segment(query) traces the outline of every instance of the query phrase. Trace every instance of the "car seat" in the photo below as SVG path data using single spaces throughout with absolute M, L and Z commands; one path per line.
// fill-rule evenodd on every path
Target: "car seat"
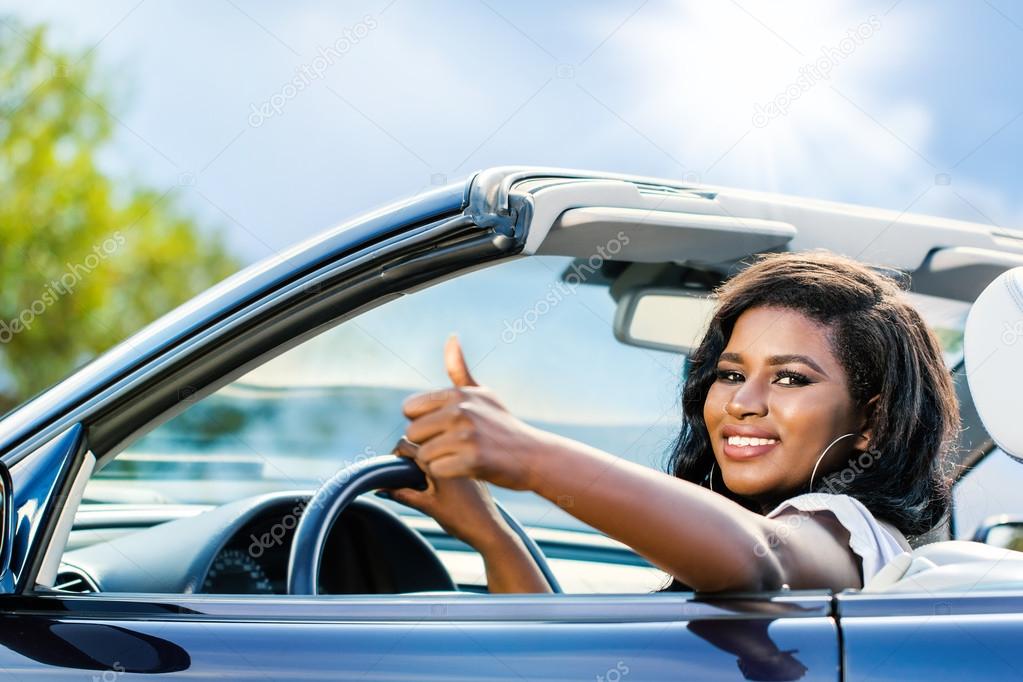
M 973 401 L 984 426 L 994 442 L 1006 453 L 1023 464 L 1023 424 L 1020 420 L 1015 380 L 1023 376 L 1023 267 L 1017 267 L 1003 273 L 988 285 L 974 303 L 967 318 L 964 334 L 964 358 L 968 384 Z M 945 541 L 928 544 L 895 557 L 864 586 L 862 592 L 943 592 L 1006 589 L 1023 589 L 1023 553 L 971 541 Z

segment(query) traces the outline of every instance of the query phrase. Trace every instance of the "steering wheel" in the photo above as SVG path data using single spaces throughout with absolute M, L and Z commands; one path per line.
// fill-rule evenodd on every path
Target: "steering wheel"
M 382 455 L 349 466 L 339 471 L 319 488 L 306 505 L 295 531 L 290 552 L 287 582 L 288 594 L 307 595 L 318 595 L 318 578 L 324 547 L 335 522 L 354 499 L 363 494 L 377 489 L 410 487 L 422 490 L 427 486 L 425 473 L 409 458 L 391 455 Z M 493 501 L 506 522 L 519 537 L 553 591 L 558 594 L 562 591 L 541 550 L 519 523 L 498 501 Z

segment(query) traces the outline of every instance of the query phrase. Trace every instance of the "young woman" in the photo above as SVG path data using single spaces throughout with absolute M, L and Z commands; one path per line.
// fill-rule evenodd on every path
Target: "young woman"
M 944 458 L 959 433 L 958 405 L 938 342 L 892 280 L 851 259 L 820 251 L 764 255 L 717 290 L 718 306 L 705 336 L 690 358 L 682 396 L 683 424 L 671 455 L 669 473 L 655 471 L 562 436 L 536 429 L 511 415 L 492 392 L 473 381 L 456 340 L 449 339 L 444 355 L 453 388 L 410 396 L 402 406 L 410 422 L 396 453 L 413 458 L 428 476 L 427 490 L 392 489 L 393 498 L 434 517 L 446 531 L 473 546 L 484 557 L 490 592 L 543 592 L 549 589 L 521 543 L 499 516 L 483 482 L 542 495 L 589 525 L 626 544 L 675 579 L 668 588 L 700 591 L 861 588 L 890 558 L 910 548 L 904 536 L 923 533 L 942 521 L 949 507 Z

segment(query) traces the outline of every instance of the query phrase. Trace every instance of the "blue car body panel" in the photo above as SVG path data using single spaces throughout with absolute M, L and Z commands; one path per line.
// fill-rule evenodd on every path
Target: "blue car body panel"
M 843 668 L 846 680 L 930 680 L 937 682 L 972 679 L 1015 679 L 1023 676 L 1023 668 L 1019 660 L 1020 636 L 1023 631 L 1023 593 L 1006 591 L 978 591 L 958 593 L 880 594 L 846 593 L 836 596 L 836 610 L 841 626 L 843 645 Z
M 210 678 L 271 679 L 496 680 L 500 679 L 593 680 L 776 679 L 837 680 L 839 665 L 836 625 L 829 612 L 829 598 L 823 594 L 748 601 L 725 600 L 700 602 L 668 594 L 652 597 L 634 596 L 612 597 L 568 596 L 554 605 L 549 598 L 523 595 L 407 598 L 384 602 L 370 597 L 342 600 L 185 598 L 149 603 L 97 598 L 37 598 L 32 615 L 19 616 L 21 637 L 0 634 L 0 666 L 29 679 L 69 679 L 89 669 Z M 41 663 L 61 665 L 63 676 L 37 665 Z

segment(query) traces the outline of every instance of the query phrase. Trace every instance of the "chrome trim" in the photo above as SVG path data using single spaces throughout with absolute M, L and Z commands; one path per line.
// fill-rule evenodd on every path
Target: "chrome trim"
M 316 621 L 375 622 L 439 621 L 502 622 L 540 621 L 601 623 L 640 622 L 670 622 L 703 619 L 733 620 L 737 617 L 770 621 L 780 618 L 830 618 L 831 596 L 827 591 L 795 591 L 786 593 L 694 597 L 685 593 L 622 594 L 608 595 L 576 594 L 486 594 L 455 592 L 449 594 L 433 592 L 399 594 L 390 596 L 368 595 L 323 595 L 315 597 L 276 595 L 237 596 L 104 593 L 93 595 L 57 595 L 42 593 L 37 596 L 41 613 L 51 599 L 60 610 L 62 620 L 92 617 L 99 602 L 108 615 L 120 603 L 137 618 L 139 602 L 161 609 L 160 620 L 207 621 L 229 618 L 233 620 Z
M 43 558 L 35 578 L 37 585 L 52 586 L 57 575 L 61 559 L 75 521 L 74 511 L 82 498 L 86 485 L 93 472 L 97 460 L 90 450 L 84 454 L 82 463 L 75 474 L 64 502 L 57 511 L 58 516 L 53 533 L 49 539 L 44 552 Z
M 535 167 L 504 166 L 490 168 L 480 171 L 475 178 L 470 189 L 468 211 L 480 225 L 491 224 L 498 218 L 510 216 L 510 199 L 512 188 L 519 183 L 531 179 L 606 180 L 616 180 L 630 182 L 642 187 L 647 191 L 663 188 L 702 191 L 701 186 L 687 182 L 666 180 L 658 178 L 609 172 L 587 171 L 554 167 Z

